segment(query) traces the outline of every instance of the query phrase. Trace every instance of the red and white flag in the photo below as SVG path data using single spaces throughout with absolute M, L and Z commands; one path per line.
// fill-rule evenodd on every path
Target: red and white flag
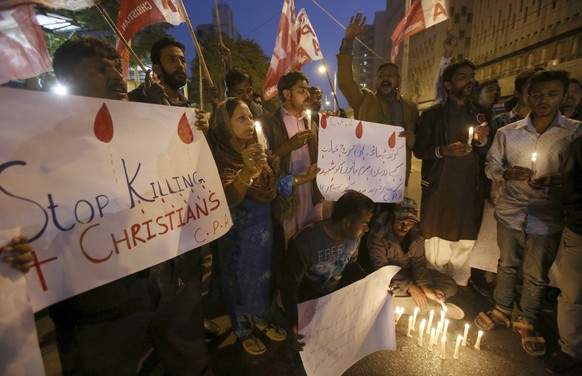
M 395 62 L 401 42 L 406 38 L 425 29 L 448 19 L 447 4 L 446 0 L 416 0 L 412 5 L 404 17 L 395 29 L 391 37 L 393 44 L 390 57 L 391 61 Z
M 48 53 L 43 32 L 40 26 L 37 22 L 35 13 L 31 5 L 20 5 L 10 9 L 0 10 L 0 51 L 0 60 L 2 68 L 0 70 L 0 84 L 16 79 L 23 79 L 36 76 L 41 73 L 52 70 L 51 58 Z
M 277 37 L 273 53 L 266 77 L 263 96 L 266 101 L 277 94 L 277 84 L 281 76 L 290 71 L 295 59 L 295 54 L 297 47 L 297 37 L 295 25 L 296 21 L 294 0 L 284 0 Z
M 76 11 L 93 6 L 94 4 L 93 0 L 2 0 L 0 3 L 0 8 L 5 9 L 14 7 L 18 5 L 34 3 L 39 4 L 43 6 L 48 7 L 55 9 L 66 9 Z
M 302 8 L 297 16 L 296 23 L 297 46 L 294 69 L 299 69 L 304 65 L 311 62 L 323 59 L 321 48 L 318 39 L 306 13 L 305 9 Z
M 118 27 L 125 39 L 129 42 L 135 35 L 140 30 L 152 24 L 160 22 L 167 22 L 174 25 L 178 25 L 186 20 L 186 15 L 183 14 L 180 0 L 123 0 L 121 2 L 118 21 Z M 121 55 L 124 62 L 124 73 L 127 77 L 129 58 L 129 53 L 121 43 L 118 43 L 117 48 Z

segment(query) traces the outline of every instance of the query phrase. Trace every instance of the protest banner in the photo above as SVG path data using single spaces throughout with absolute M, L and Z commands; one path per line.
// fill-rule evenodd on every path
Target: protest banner
M 0 128 L 3 136 L 0 142 L 0 230 L 22 228 L 21 234 L 29 238 L 34 248 L 34 266 L 26 276 L 33 309 L 37 311 L 51 304 L 159 263 L 214 240 L 226 233 L 231 225 L 230 213 L 214 161 L 204 135 L 192 126 L 196 119 L 193 109 L 51 94 L 2 88 L 0 92 Z
M 400 202 L 404 196 L 406 161 L 405 138 L 397 135 L 403 131 L 402 127 L 336 117 L 320 115 L 318 165 L 321 170 L 317 176 L 317 184 L 325 199 L 332 201 L 337 200 L 345 190 L 350 189 L 361 192 L 376 202 Z
M 386 266 L 363 279 L 323 297 L 298 304 L 299 332 L 305 336 L 305 347 L 300 353 L 307 375 L 341 375 L 352 365 L 364 357 L 374 352 L 384 350 L 396 350 L 394 311 L 391 296 L 387 291 L 391 279 L 401 269 L 396 266 Z

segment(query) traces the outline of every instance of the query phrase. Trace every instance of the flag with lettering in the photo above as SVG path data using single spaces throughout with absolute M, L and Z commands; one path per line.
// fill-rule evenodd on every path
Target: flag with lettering
M 182 12 L 182 7 L 179 0 L 122 0 L 120 6 L 118 22 L 118 27 L 125 39 L 129 42 L 136 34 L 140 30 L 152 24 L 160 22 L 167 22 L 173 25 L 178 25 L 186 20 L 186 15 Z M 129 59 L 129 51 L 119 42 L 117 48 L 121 55 L 124 62 L 124 76 L 127 76 Z
M 55 9 L 66 9 L 76 11 L 93 6 L 94 4 L 93 0 L 2 0 L 0 3 L 0 8 L 5 9 L 12 8 L 18 5 L 34 3 L 47 7 Z
M 298 69 L 302 66 L 313 61 L 322 60 L 323 57 L 320 45 L 317 37 L 304 8 L 303 7 L 297 15 L 296 24 L 296 37 L 298 42 L 295 59 L 295 69 Z
M 274 49 L 269 68 L 266 77 L 263 96 L 266 101 L 277 94 L 277 84 L 280 78 L 291 70 L 295 59 L 295 54 L 297 47 L 297 37 L 295 25 L 296 20 L 294 0 L 284 0 L 280 22 Z
M 406 38 L 425 29 L 448 19 L 447 4 L 446 0 L 416 0 L 412 5 L 395 29 L 391 37 L 393 44 L 390 57 L 391 61 L 395 62 L 401 42 Z
M 47 50 L 43 31 L 37 21 L 32 5 L 20 5 L 10 9 L 0 10 L 0 44 L 2 47 L 0 50 L 0 60 L 2 67 L 0 70 L 0 84 L 17 79 L 23 79 L 33 77 L 41 73 L 52 70 L 51 60 Z

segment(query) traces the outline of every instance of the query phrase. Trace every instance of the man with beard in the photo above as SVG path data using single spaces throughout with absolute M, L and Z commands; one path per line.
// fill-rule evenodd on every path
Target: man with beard
M 469 100 L 475 83 L 474 64 L 467 60 L 447 66 L 443 74 L 443 83 L 448 93 L 447 100 L 432 107 L 423 113 L 416 130 L 415 156 L 422 160 L 422 177 L 421 228 L 425 241 L 426 257 L 432 268 L 450 275 L 460 287 L 467 286 L 470 275 L 469 261 L 471 252 L 479 231 L 483 212 L 485 194 L 482 171 L 484 159 L 489 147 L 486 110 Z M 470 133 L 469 127 L 473 127 L 474 133 Z
M 582 132 L 581 123 L 560 115 L 559 108 L 569 84 L 568 73 L 564 71 L 540 71 L 530 77 L 527 98 L 531 111 L 526 118 L 499 129 L 487 156 L 486 167 L 487 176 L 491 179 L 504 182 L 495 209 L 497 223 L 497 242 L 500 249 L 496 287 L 494 293 L 495 306 L 487 313 L 480 313 L 475 319 L 476 325 L 483 330 L 512 325 L 521 336 L 522 347 L 530 356 L 544 356 L 546 349 L 543 337 L 539 336 L 535 328 L 542 300 L 548 285 L 548 272 L 556 256 L 564 223 L 560 170 L 569 146 Z M 511 323 L 512 313 L 516 299 L 516 285 L 522 274 L 523 284 L 518 306 L 518 318 Z M 534 152 L 536 160 L 532 160 Z
M 60 361 L 63 375 L 133 375 L 141 368 L 145 372 L 149 371 L 144 357 L 152 347 L 151 358 L 162 362 L 166 372 L 173 375 L 210 374 L 208 353 L 204 341 L 200 295 L 200 281 L 193 270 L 198 266 L 195 252 L 189 252 L 173 259 L 80 294 L 51 306 L 48 311 L 54 322 Z M 69 88 L 71 94 L 106 99 L 127 100 L 126 84 L 121 73 L 121 58 L 115 49 L 105 43 L 93 38 L 83 38 L 66 42 L 56 50 L 53 63 L 57 80 Z
M 385 61 L 378 69 L 375 82 L 376 92 L 360 87 L 354 78 L 352 67 L 353 56 L 352 52 L 354 39 L 366 29 L 366 18 L 361 13 L 357 13 L 356 17 L 352 16 L 346 30 L 338 56 L 338 85 L 349 104 L 353 108 L 355 119 L 404 127 L 405 130 L 398 135 L 406 138 L 406 173 L 405 184 L 407 185 L 411 169 L 411 151 L 415 141 L 415 127 L 418 116 L 418 112 L 416 104 L 400 96 L 399 90 L 400 78 L 397 65 Z
M 190 104 L 179 90 L 187 84 L 186 63 L 184 55 L 185 48 L 183 44 L 171 38 L 167 37 L 157 41 L 151 48 L 152 69 L 159 79 L 159 84 L 154 82 L 147 76 L 144 84 L 129 93 L 129 101 L 152 103 L 157 104 L 169 104 L 173 106 L 189 107 Z
M 317 139 L 318 127 L 313 121 L 308 125 L 306 111 L 309 107 L 309 83 L 305 74 L 300 71 L 293 71 L 282 76 L 278 83 L 278 93 L 282 106 L 273 112 L 260 118 L 263 124 L 263 129 L 273 156 L 280 159 L 280 167 L 284 174 L 292 176 L 311 174 L 317 169 L 317 159 L 318 143 Z M 323 198 L 317 187 L 315 180 L 301 184 L 294 178 L 287 182 L 288 188 L 292 193 L 289 197 L 277 196 L 273 202 L 273 215 L 275 219 L 275 231 L 283 230 L 285 242 L 305 225 L 321 220 L 323 216 L 322 209 L 322 202 Z M 280 243 L 278 248 L 283 248 Z
M 128 94 L 129 100 L 135 102 L 142 102 L 183 107 L 190 107 L 191 105 L 188 100 L 179 90 L 187 84 L 186 63 L 184 53 L 186 48 L 182 43 L 170 37 L 166 37 L 155 42 L 151 49 L 152 69 L 159 79 L 159 83 L 152 82 L 148 75 L 145 83 Z M 219 326 L 212 320 L 204 319 L 204 326 L 207 338 L 214 338 L 219 334 L 220 330 Z M 205 118 L 204 114 L 200 109 L 195 109 L 197 118 L 196 127 L 205 133 L 208 131 L 208 122 Z M 192 250 L 200 254 L 200 250 Z

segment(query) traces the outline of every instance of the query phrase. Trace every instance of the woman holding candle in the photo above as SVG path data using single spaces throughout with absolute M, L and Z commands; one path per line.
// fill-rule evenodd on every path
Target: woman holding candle
M 222 285 L 224 298 L 234 331 L 246 351 L 252 355 L 260 355 L 266 351 L 265 344 L 253 333 L 253 329 L 258 329 L 273 341 L 283 341 L 286 337 L 285 330 L 269 323 L 267 315 L 270 306 L 272 266 L 273 234 L 270 203 L 276 195 L 277 180 L 275 173 L 269 164 L 266 152 L 263 146 L 257 142 L 253 118 L 250 110 L 244 102 L 237 98 L 230 98 L 218 105 L 212 126 L 209 132 L 209 143 L 218 168 L 233 220 L 233 226 L 227 234 L 218 240 L 218 249 L 222 271 Z

